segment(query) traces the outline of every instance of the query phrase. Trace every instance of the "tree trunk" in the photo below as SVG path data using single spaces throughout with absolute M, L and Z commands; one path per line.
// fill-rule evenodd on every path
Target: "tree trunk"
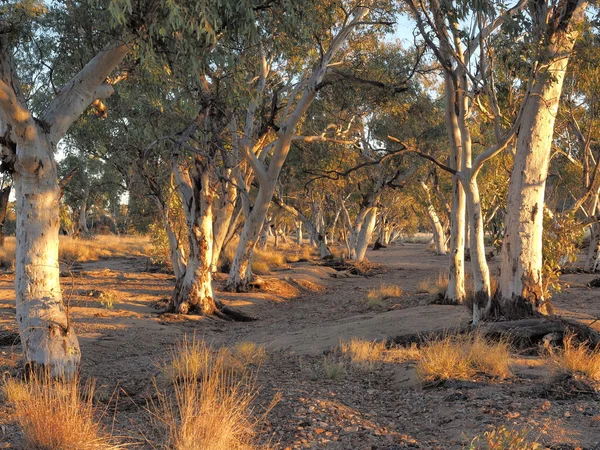
M 490 279 L 488 265 L 486 260 L 484 234 L 484 227 L 478 185 L 475 177 L 472 177 L 469 181 L 465 190 L 468 204 L 470 243 L 470 251 L 472 271 L 474 287 L 473 310 L 473 325 L 484 319 L 490 314 L 491 304 Z
M 49 367 L 52 376 L 64 376 L 69 379 L 74 375 L 80 360 L 80 351 L 78 341 L 63 304 L 59 276 L 58 250 L 59 244 L 59 190 L 57 168 L 46 136 L 19 146 L 27 147 L 26 152 L 31 158 L 28 163 L 15 165 L 14 181 L 17 207 L 16 258 L 15 284 L 16 290 L 17 321 L 25 358 L 28 364 L 35 366 Z
M 240 238 L 232 264 L 226 285 L 227 290 L 235 292 L 247 292 L 251 277 L 250 259 L 266 216 L 270 202 L 273 196 L 275 188 L 275 181 L 271 183 L 261 183 L 254 205 L 248 216 L 241 233 Z
M 598 270 L 600 261 L 600 224 L 594 222 L 590 229 L 590 243 L 588 249 L 584 266 L 584 270 L 587 272 L 594 272 Z
M 446 250 L 445 237 L 443 226 L 436 212 L 434 206 L 430 204 L 427 208 L 427 214 L 432 228 L 433 238 L 433 242 L 435 245 L 436 251 L 436 255 L 445 255 L 447 254 Z
M 296 226 L 296 240 L 298 245 L 302 245 L 303 243 L 302 225 L 302 221 L 300 220 L 298 220 L 295 222 Z
M 535 76 L 530 96 L 523 108 L 523 118 L 518 134 L 515 160 L 509 187 L 504 237 L 501 253 L 501 264 L 500 291 L 497 297 L 500 313 L 507 318 L 519 318 L 549 312 L 549 303 L 545 296 L 542 277 L 542 240 L 544 197 L 554 125 L 569 57 L 578 34 L 578 27 L 584 16 L 585 3 L 570 1 L 551 16 L 551 23 L 540 27 L 544 32 L 548 29 L 553 31 L 543 52 L 544 65 Z M 541 11 L 536 20 L 543 25 L 548 18 Z
M 4 247 L 5 235 L 5 225 L 7 212 L 12 185 L 10 184 L 0 191 L 0 248 Z
M 372 234 L 376 224 L 377 212 L 378 207 L 373 207 L 368 210 L 364 219 L 364 222 L 360 229 L 361 230 L 358 236 L 355 249 L 355 256 L 354 260 L 359 262 L 364 260 L 369 243 L 371 239 Z
M 237 196 L 237 189 L 234 182 L 227 181 L 222 181 L 222 187 L 217 209 L 215 215 L 215 220 L 213 226 L 213 253 L 211 265 L 212 272 L 216 272 L 218 261 L 225 243 L 228 232 L 234 217 L 234 213 Z M 230 178 L 232 170 L 228 170 L 224 175 L 225 178 Z

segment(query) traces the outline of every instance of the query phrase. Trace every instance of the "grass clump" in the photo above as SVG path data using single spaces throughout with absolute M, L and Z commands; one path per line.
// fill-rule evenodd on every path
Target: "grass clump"
M 434 278 L 429 278 L 421 280 L 417 283 L 416 288 L 416 293 L 425 293 L 444 296 L 446 292 L 448 285 L 448 276 L 446 272 L 441 272 Z
M 251 364 L 257 366 L 261 364 L 265 357 L 266 353 L 264 346 L 255 343 L 250 341 L 243 341 L 236 344 L 234 348 L 234 355 L 244 366 Z
M 383 301 L 390 298 L 400 297 L 403 293 L 402 289 L 397 285 L 386 284 L 377 288 L 371 289 L 368 293 L 365 302 L 366 306 L 371 307 L 375 307 L 383 304 Z
M 323 361 L 323 373 L 327 379 L 336 381 L 341 380 L 345 376 L 346 370 L 345 365 L 343 361 L 334 361 L 327 357 L 325 357 Z
M 424 382 L 434 382 L 455 379 L 467 380 L 473 378 L 476 374 L 481 373 L 503 379 L 511 375 L 509 345 L 506 341 L 493 342 L 478 333 L 456 336 L 448 336 L 442 339 L 435 339 L 427 343 L 421 348 L 420 357 L 416 367 L 419 378 Z
M 158 400 L 150 405 L 149 409 L 154 420 L 163 432 L 165 447 L 174 450 L 195 450 L 200 449 L 223 450 L 247 450 L 264 449 L 257 442 L 258 433 L 257 429 L 267 412 L 255 418 L 252 404 L 257 394 L 253 375 L 247 371 L 243 374 L 232 370 L 228 358 L 233 352 L 222 352 L 213 350 L 202 341 L 185 337 L 178 344 L 164 365 L 164 370 L 170 372 L 177 370 L 180 375 L 174 379 L 172 395 L 157 387 Z
M 513 450 L 517 449 L 522 450 L 536 450 L 544 448 L 538 443 L 532 442 L 529 436 L 530 432 L 526 429 L 515 429 L 502 426 L 485 432 L 475 437 L 466 448 L 468 450 Z
M 590 349 L 586 342 L 580 343 L 575 343 L 573 335 L 566 335 L 563 340 L 563 348 L 559 350 L 550 349 L 549 359 L 553 366 L 556 375 L 578 375 L 587 378 L 596 382 L 600 382 L 600 348 Z
M 267 262 L 258 260 L 252 260 L 251 265 L 252 273 L 259 275 L 267 275 L 271 273 L 271 268 L 269 264 Z
M 92 403 L 94 392 L 94 383 L 88 383 L 81 389 L 77 380 L 62 381 L 42 376 L 32 376 L 28 382 L 22 382 L 9 378 L 5 380 L 3 388 L 5 398 L 14 405 L 15 411 L 14 416 L 23 433 L 24 448 L 40 450 L 105 450 L 117 448 L 112 442 L 112 438 L 106 434 L 95 416 L 95 409 Z
M 401 363 L 418 360 L 421 356 L 421 352 L 417 345 L 413 343 L 410 347 L 392 346 L 388 348 L 385 342 L 370 341 L 354 338 L 349 341 L 340 341 L 340 352 L 349 357 L 352 364 L 364 368 L 371 369 L 376 362 L 393 363 Z
M 371 368 L 375 362 L 383 360 L 383 355 L 386 349 L 385 342 L 370 341 L 354 338 L 349 341 L 340 341 L 340 349 L 342 353 L 350 357 L 350 360 L 352 364 L 365 368 Z

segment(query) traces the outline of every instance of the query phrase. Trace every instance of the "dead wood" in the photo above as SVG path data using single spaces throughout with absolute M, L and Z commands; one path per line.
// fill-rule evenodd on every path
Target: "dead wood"
M 565 335 L 573 335 L 579 342 L 586 342 L 592 347 L 600 346 L 600 333 L 584 324 L 556 316 L 548 316 L 549 317 L 523 319 L 499 322 L 491 322 L 475 325 L 468 325 L 432 330 L 424 333 L 400 335 L 393 338 L 391 342 L 398 345 L 422 344 L 433 339 L 440 339 L 447 336 L 475 332 L 479 332 L 492 340 L 507 339 L 516 349 L 524 349 L 534 347 L 544 342 L 544 337 L 553 334 L 553 341 L 561 342 Z

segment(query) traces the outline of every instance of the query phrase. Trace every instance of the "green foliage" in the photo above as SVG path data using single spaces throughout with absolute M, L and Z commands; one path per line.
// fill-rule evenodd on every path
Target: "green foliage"
M 558 214 L 552 217 L 545 208 L 544 213 L 543 236 L 543 246 L 542 250 L 543 260 L 543 287 L 545 297 L 549 298 L 553 292 L 560 292 L 561 286 L 559 282 L 559 278 L 561 271 L 565 264 L 575 262 L 577 259 L 578 248 L 581 243 L 583 234 L 583 229 L 580 223 L 576 221 L 572 213 Z

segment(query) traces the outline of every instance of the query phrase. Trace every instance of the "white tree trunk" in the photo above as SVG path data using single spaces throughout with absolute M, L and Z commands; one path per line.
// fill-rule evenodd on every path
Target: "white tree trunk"
M 302 223 L 302 221 L 301 220 L 297 220 L 295 223 L 296 227 L 296 240 L 298 245 L 302 245 L 303 243 Z
M 266 216 L 270 202 L 273 196 L 275 188 L 275 180 L 270 183 L 261 183 L 254 205 L 247 218 L 244 224 L 226 285 L 226 289 L 237 292 L 242 292 L 247 291 L 251 278 L 250 258 L 252 257 L 252 252 L 256 243 Z
M 427 208 L 427 213 L 432 229 L 433 237 L 433 241 L 435 245 L 437 255 L 446 255 L 447 253 L 446 249 L 444 229 L 438 216 L 433 205 L 429 204 Z
M 213 226 L 213 254 L 211 268 L 213 273 L 217 271 L 218 261 L 222 251 L 234 215 L 235 205 L 237 198 L 237 189 L 234 182 L 227 181 L 222 183 L 221 195 L 218 202 L 217 210 L 215 213 L 215 220 Z M 224 173 L 224 178 L 230 178 L 232 171 L 229 170 Z
M 567 11 L 561 9 L 554 16 L 566 23 L 540 25 L 541 30 L 551 29 L 552 34 L 543 54 L 545 66 L 536 74 L 529 98 L 524 106 L 523 117 L 518 136 L 515 160 L 510 182 L 501 259 L 500 295 L 498 301 L 501 314 L 509 319 L 549 312 L 549 304 L 544 294 L 542 275 L 542 241 L 544 197 L 554 125 L 569 57 L 579 32 L 578 28 L 584 17 L 585 2 L 569 6 L 578 6 Z M 535 18 L 542 24 L 548 19 L 545 15 Z
M 470 245 L 470 253 L 474 287 L 473 310 L 473 324 L 477 323 L 489 315 L 491 307 L 491 298 L 489 268 L 486 260 L 484 234 L 484 228 L 479 191 L 476 178 L 471 178 L 465 190 L 467 198 L 469 219 Z
M 355 256 L 354 260 L 359 261 L 359 262 L 364 260 L 366 253 L 366 251 L 369 245 L 374 228 L 375 229 L 377 214 L 377 207 L 371 207 L 367 212 L 358 237 L 355 250 Z
M 590 229 L 590 243 L 588 249 L 584 266 L 584 270 L 587 272 L 594 272 L 598 270 L 600 263 L 600 224 L 594 222 Z
M 63 304 L 59 276 L 58 248 L 59 244 L 59 192 L 57 168 L 50 146 L 42 139 L 21 145 L 20 152 L 27 146 L 26 152 L 31 158 L 28 165 L 20 165 L 13 175 L 15 187 L 17 216 L 15 285 L 16 291 L 17 321 L 26 361 L 30 364 L 49 367 L 53 376 L 65 376 L 69 378 L 74 375 L 80 360 L 80 351 L 78 341 Z

